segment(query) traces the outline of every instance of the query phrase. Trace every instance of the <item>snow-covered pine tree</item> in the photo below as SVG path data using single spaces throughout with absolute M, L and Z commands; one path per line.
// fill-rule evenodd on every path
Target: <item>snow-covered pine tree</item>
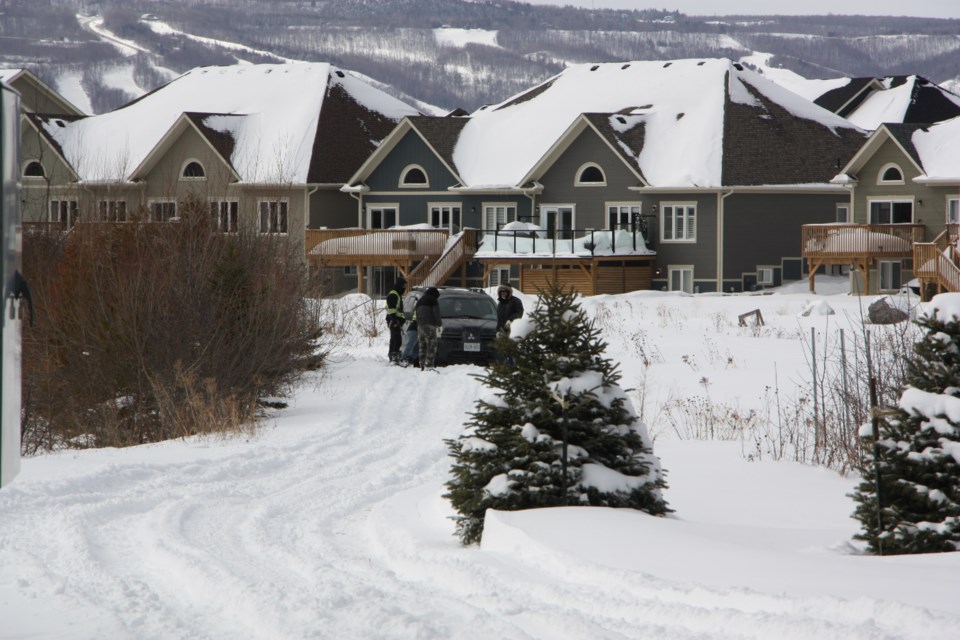
M 868 458 L 862 481 L 852 496 L 858 504 L 854 516 L 864 528 L 855 538 L 866 541 L 870 552 L 881 555 L 939 552 L 960 550 L 960 293 L 935 295 L 926 311 L 916 322 L 927 331 L 914 347 L 915 355 L 909 358 L 907 380 L 896 409 L 879 420 L 878 437 L 873 455 Z M 882 518 L 878 519 L 877 484 Z
M 457 534 L 463 544 L 480 542 L 486 509 L 511 510 L 550 506 L 581 505 L 634 508 L 657 516 L 671 512 L 661 494 L 666 486 L 658 457 L 652 453 L 652 441 L 618 382 L 620 377 L 617 366 L 603 356 L 606 348 L 597 329 L 577 302 L 575 293 L 555 286 L 543 292 L 537 308 L 512 324 L 511 335 L 498 338 L 498 348 L 504 359 L 490 366 L 480 380 L 490 389 L 490 398 L 479 400 L 463 435 L 447 442 L 454 462 L 446 496 L 457 511 Z

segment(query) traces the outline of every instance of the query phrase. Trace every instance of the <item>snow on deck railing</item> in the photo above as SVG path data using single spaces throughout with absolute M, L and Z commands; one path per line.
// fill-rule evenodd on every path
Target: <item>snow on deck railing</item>
M 648 255 L 656 253 L 646 246 L 646 239 L 640 231 L 623 230 L 567 229 L 559 229 L 552 232 L 552 238 L 546 230 L 535 228 L 503 228 L 496 230 L 484 230 L 477 252 L 477 257 L 517 255 L 522 256 L 565 256 L 630 255 Z
M 871 225 L 841 224 L 822 224 L 802 225 L 802 247 L 804 256 L 831 255 L 867 255 L 910 255 L 913 244 L 924 240 L 924 225 L 908 224 Z

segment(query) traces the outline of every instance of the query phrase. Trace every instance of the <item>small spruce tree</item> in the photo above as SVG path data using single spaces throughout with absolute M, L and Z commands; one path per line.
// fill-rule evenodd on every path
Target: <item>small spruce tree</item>
M 867 542 L 870 552 L 879 555 L 960 551 L 960 294 L 942 294 L 933 299 L 926 313 L 916 321 L 927 332 L 914 347 L 915 355 L 908 359 L 907 380 L 897 408 L 878 420 L 878 437 L 863 474 L 863 480 L 851 497 L 858 503 L 854 516 L 864 528 L 856 538 Z
M 576 302 L 576 294 L 555 286 L 542 293 L 538 307 L 516 322 L 511 334 L 498 337 L 499 359 L 479 379 L 492 390 L 489 398 L 479 400 L 463 435 L 447 442 L 454 462 L 446 496 L 457 511 L 457 534 L 463 544 L 480 542 L 486 509 L 515 510 L 539 507 L 581 505 L 635 508 L 657 516 L 671 512 L 660 493 L 666 486 L 658 457 L 652 453 L 652 442 L 624 392 L 620 389 L 618 367 L 603 355 L 606 348 L 599 331 Z

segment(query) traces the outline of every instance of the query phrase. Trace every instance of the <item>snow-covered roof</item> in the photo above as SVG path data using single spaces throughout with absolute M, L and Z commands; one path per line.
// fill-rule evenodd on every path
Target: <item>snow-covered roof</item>
M 464 126 L 453 152 L 453 159 L 465 186 L 476 188 L 516 187 L 533 178 L 531 171 L 581 114 L 607 113 L 621 152 L 652 187 L 719 187 L 732 182 L 724 177 L 724 163 L 743 162 L 742 146 L 751 144 L 751 140 L 725 140 L 732 106 L 753 107 L 752 112 L 737 111 L 736 117 L 773 122 L 792 128 L 795 121 L 803 121 L 836 140 L 856 132 L 862 144 L 862 134 L 852 124 L 754 72 L 727 59 L 691 59 L 687 60 L 574 65 L 540 85 L 502 103 L 479 109 Z M 755 122 L 768 135 L 774 135 L 769 123 Z M 807 182 L 806 175 L 788 182 Z M 808 138 L 812 130 L 808 128 L 801 137 Z
M 960 116 L 931 126 L 927 128 L 920 128 L 912 134 L 911 141 L 925 173 L 925 177 L 919 180 L 935 182 L 939 180 L 950 181 L 960 181 L 960 155 L 958 151 L 960 147 Z
M 365 157 L 402 116 L 417 115 L 417 110 L 347 72 L 325 63 L 290 63 L 197 68 L 118 110 L 71 123 L 51 120 L 44 127 L 83 181 L 129 180 L 183 113 L 211 114 L 200 120 L 204 126 L 234 140 L 229 161 L 243 182 L 288 182 L 300 184 L 327 180 L 325 166 L 337 163 L 324 161 L 324 140 L 343 138 L 348 130 L 366 139 L 354 140 Z M 325 109 L 331 109 L 331 101 L 351 113 L 341 113 L 330 122 L 328 135 L 318 129 Z M 347 178 L 360 162 L 346 171 Z
M 24 70 L 20 68 L 14 69 L 0 69 L 0 81 L 7 83 L 11 82 L 13 80 L 23 72 Z
M 846 117 L 859 127 L 870 130 L 877 129 L 882 123 L 925 123 L 936 122 L 948 117 L 960 115 L 960 98 L 923 78 L 916 76 L 907 77 L 889 77 L 882 80 L 883 89 L 872 93 Z

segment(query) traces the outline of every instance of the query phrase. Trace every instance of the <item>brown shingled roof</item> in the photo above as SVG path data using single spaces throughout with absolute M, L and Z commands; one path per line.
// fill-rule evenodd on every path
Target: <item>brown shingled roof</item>
M 866 140 L 866 135 L 854 129 L 831 129 L 815 121 L 795 116 L 748 85 L 744 85 L 758 102 L 758 106 L 734 102 L 727 96 L 724 122 L 722 184 L 726 186 L 790 185 L 795 184 L 827 183 L 855 154 Z
M 313 146 L 312 157 L 308 173 L 308 182 L 323 184 L 345 184 L 378 145 L 393 129 L 399 121 L 370 110 L 358 102 L 339 84 L 331 83 L 328 88 L 320 114 Z
M 411 124 L 422 136 L 448 166 L 455 169 L 453 158 L 453 151 L 462 130 L 470 118 L 456 117 L 442 117 L 416 116 L 407 118 Z
M 614 150 L 618 153 L 631 168 L 642 176 L 642 172 L 638 166 L 637 159 L 643 147 L 645 139 L 645 125 L 644 121 L 638 121 L 635 125 L 624 131 L 619 131 L 614 128 L 611 122 L 611 118 L 620 120 L 625 126 L 627 122 L 625 115 L 615 114 L 602 114 L 592 113 L 583 115 L 611 145 Z
M 235 114 L 217 114 L 188 112 L 184 115 L 192 122 L 228 165 L 232 167 L 232 163 L 231 159 L 234 148 L 236 142 L 230 133 L 216 130 L 206 126 L 205 122 L 206 118 L 215 115 L 220 115 L 230 117 L 242 117 Z

